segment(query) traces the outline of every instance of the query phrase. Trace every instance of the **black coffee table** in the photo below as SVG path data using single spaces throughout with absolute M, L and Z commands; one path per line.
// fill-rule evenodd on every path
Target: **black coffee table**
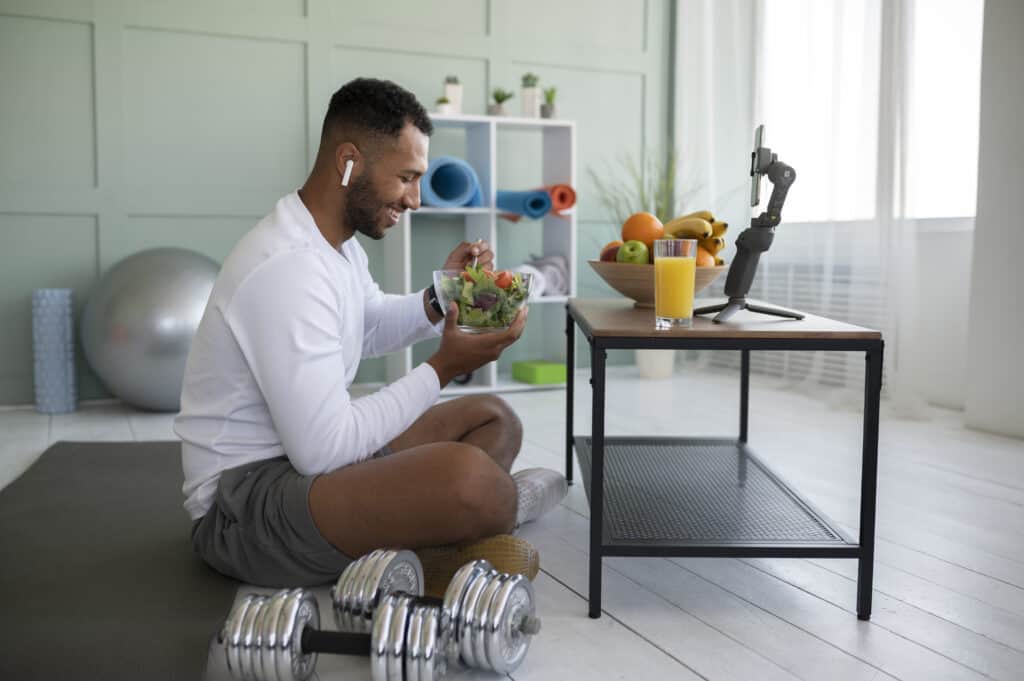
M 798 321 L 741 312 L 723 325 L 698 316 L 691 328 L 655 332 L 653 309 L 637 308 L 628 300 L 572 299 L 567 305 L 567 365 L 574 368 L 576 325 L 583 332 L 591 350 L 592 435 L 576 436 L 573 431 L 574 372 L 570 369 L 567 380 L 566 477 L 572 483 L 572 454 L 575 447 L 590 504 L 590 550 L 589 617 L 598 618 L 601 612 L 601 560 L 603 556 L 856 558 L 858 562 L 857 615 L 862 620 L 870 619 L 876 502 L 879 410 L 884 345 L 880 332 L 813 315 Z M 859 539 L 851 538 L 773 472 L 749 447 L 747 430 L 750 354 L 751 350 L 823 350 L 865 352 L 866 361 Z M 737 438 L 676 437 L 604 437 L 606 350 L 611 349 L 701 349 L 734 350 L 741 352 L 739 433 Z

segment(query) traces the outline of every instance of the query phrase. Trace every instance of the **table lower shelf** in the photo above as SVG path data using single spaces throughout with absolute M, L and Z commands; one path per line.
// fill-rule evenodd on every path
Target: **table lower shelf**
M 859 557 L 860 547 L 756 458 L 747 445 L 730 439 L 702 438 L 605 437 L 602 555 L 645 556 Z M 591 486 L 592 444 L 590 436 L 573 438 L 588 497 L 593 507 Z

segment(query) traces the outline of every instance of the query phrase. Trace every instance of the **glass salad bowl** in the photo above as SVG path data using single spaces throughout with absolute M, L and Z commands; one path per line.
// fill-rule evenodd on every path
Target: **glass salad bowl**
M 437 270 L 433 272 L 433 280 L 438 299 L 447 313 L 450 302 L 458 303 L 459 315 L 457 321 L 458 328 L 466 332 L 479 333 L 501 331 L 509 327 L 529 298 L 530 274 L 510 271 L 492 271 L 470 266 L 463 270 Z

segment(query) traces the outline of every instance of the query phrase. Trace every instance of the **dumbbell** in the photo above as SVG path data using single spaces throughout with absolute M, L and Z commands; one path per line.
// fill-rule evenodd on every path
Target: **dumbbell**
M 468 666 L 499 671 L 517 667 L 528 646 L 528 639 L 516 639 L 522 634 L 532 635 L 538 633 L 540 622 L 534 617 L 532 584 L 524 579 L 527 591 L 514 591 L 515 597 L 506 604 L 516 621 L 524 618 L 523 627 L 511 627 L 506 634 L 507 652 L 486 654 L 486 636 L 481 629 L 473 629 L 474 618 L 480 622 L 475 610 L 480 602 L 489 603 L 494 591 L 483 594 L 483 587 L 489 584 L 496 590 L 498 573 L 485 559 L 468 563 L 455 573 L 442 602 L 419 598 L 419 604 L 441 605 L 440 629 L 450 647 L 446 652 L 448 660 L 460 660 Z M 343 632 L 370 633 L 373 625 L 374 614 L 385 595 L 399 591 L 418 597 L 423 595 L 423 572 L 421 563 L 414 552 L 378 549 L 360 558 L 348 566 L 330 592 L 337 626 Z M 466 618 L 470 626 L 460 626 Z M 492 633 L 490 638 L 495 639 L 499 635 Z
M 371 633 L 373 614 L 383 597 L 391 593 L 402 592 L 415 596 L 423 596 L 424 582 L 422 565 L 417 555 L 411 551 L 378 549 L 361 557 L 348 565 L 330 591 L 336 624 L 339 631 L 357 633 Z
M 416 554 L 411 552 L 378 549 L 349 564 L 330 592 L 338 631 L 369 634 L 373 625 L 373 615 L 384 596 L 399 591 L 415 596 L 422 596 L 423 576 L 422 566 Z M 472 642 L 483 639 L 483 634 L 471 627 L 452 627 L 453 620 L 458 625 L 460 612 L 465 612 L 471 624 L 475 615 L 472 605 L 467 607 L 462 604 L 467 599 L 475 605 L 482 597 L 482 588 L 489 583 L 495 584 L 494 579 L 484 579 L 494 571 L 487 561 L 474 561 L 464 566 L 455 574 L 443 600 L 433 604 L 442 606 L 440 627 L 448 634 L 448 642 L 455 646 L 446 653 L 450 660 L 462 659 L 467 666 L 496 669 L 517 664 L 504 660 L 505 656 L 493 655 L 498 662 L 494 665 L 488 665 L 486 653 L 478 652 Z M 521 600 L 508 604 L 514 610 L 523 606 Z M 525 626 L 533 634 L 532 627 L 539 626 L 539 622 L 532 621 Z
M 304 681 L 313 673 L 318 653 L 370 655 L 372 681 L 431 681 L 443 677 L 449 664 L 461 660 L 466 666 L 506 673 L 517 668 L 525 656 L 531 635 L 538 633 L 540 624 L 534 613 L 532 585 L 525 576 L 499 573 L 485 561 L 474 561 L 459 569 L 442 600 L 398 592 L 383 595 L 373 613 L 371 634 L 321 631 L 319 609 L 312 593 L 299 589 L 281 591 L 271 596 L 248 595 L 231 610 L 220 635 L 231 676 L 242 681 Z

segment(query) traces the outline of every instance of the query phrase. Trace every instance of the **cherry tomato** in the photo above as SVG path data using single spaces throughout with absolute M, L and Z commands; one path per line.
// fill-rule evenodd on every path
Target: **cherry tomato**
M 472 276 L 471 276 L 469 272 L 463 271 L 461 274 L 462 278 L 467 282 L 474 282 L 474 280 Z
M 498 274 L 496 278 L 495 283 L 499 288 L 503 289 L 507 289 L 512 284 L 513 278 L 510 272 L 506 271 L 503 271 Z

